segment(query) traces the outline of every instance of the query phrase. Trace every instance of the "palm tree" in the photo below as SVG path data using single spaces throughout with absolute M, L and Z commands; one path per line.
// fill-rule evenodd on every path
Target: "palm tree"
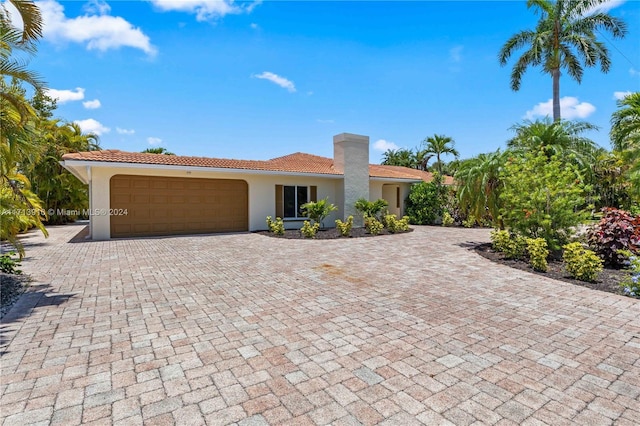
M 611 140 L 615 151 L 623 151 L 631 149 L 640 149 L 640 92 L 634 92 L 617 101 L 617 104 L 620 109 L 614 112 L 611 119 L 612 128 L 610 134 Z
M 26 99 L 24 95 L 23 83 L 30 85 L 37 91 L 42 90 L 44 85 L 38 74 L 28 69 L 24 60 L 15 58 L 16 51 L 34 55 L 36 48 L 36 40 L 42 36 L 42 17 L 36 4 L 31 0 L 9 0 L 18 12 L 23 23 L 21 28 L 16 27 L 13 23 L 5 2 L 0 3 L 0 130 L 0 204 L 5 212 L 11 210 L 12 214 L 4 215 L 0 224 L 0 239 L 7 240 L 17 248 L 21 256 L 25 253 L 17 237 L 17 233 L 36 226 L 47 236 L 42 220 L 45 216 L 41 203 L 35 193 L 31 191 L 31 184 L 21 169 L 22 162 L 28 157 L 37 155 L 34 141 L 38 140 L 35 128 L 36 112 Z M 27 215 L 18 213 L 27 210 L 39 213 Z
M 30 0 L 8 0 L 18 12 L 23 23 L 21 31 L 13 25 L 10 14 L 4 2 L 0 4 L 0 25 L 3 29 L 13 29 L 20 33 L 20 43 L 25 44 L 32 43 L 42 37 L 43 23 L 40 11 L 34 1 Z
M 457 159 L 459 155 L 458 151 L 454 147 L 455 141 L 451 137 L 435 134 L 434 136 L 425 138 L 423 142 L 424 146 L 424 155 L 433 154 L 436 158 L 438 174 L 442 175 L 442 166 L 441 155 L 453 155 Z
M 176 155 L 173 153 L 168 151 L 166 148 L 162 147 L 158 147 L 154 148 L 148 148 L 140 152 L 145 153 L 157 154 L 172 155 Z
M 595 8 L 607 0 L 528 0 L 527 4 L 528 8 L 533 8 L 540 18 L 534 30 L 524 30 L 511 37 L 500 50 L 498 57 L 500 64 L 504 66 L 514 52 L 522 48 L 528 48 L 514 64 L 511 74 L 511 88 L 515 91 L 519 91 L 522 77 L 529 66 L 541 66 L 544 73 L 551 75 L 553 88 L 553 119 L 558 122 L 561 118 L 559 88 L 561 69 L 565 70 L 574 80 L 581 84 L 583 73 L 583 66 L 593 67 L 599 62 L 602 73 L 607 73 L 610 67 L 609 51 L 605 45 L 596 39 L 596 32 L 607 31 L 615 38 L 622 38 L 626 33 L 626 25 L 624 21 L 602 12 L 593 12 Z
M 548 117 L 541 120 L 532 121 L 526 120 L 520 124 L 515 125 L 511 128 L 517 135 L 507 142 L 507 146 L 517 152 L 527 152 L 543 150 L 549 159 L 555 155 L 564 160 L 572 162 L 579 166 L 581 170 L 588 171 L 593 164 L 598 148 L 594 141 L 582 136 L 584 132 L 598 129 L 598 127 L 586 122 L 572 121 L 553 121 Z
M 415 160 L 414 153 L 410 150 L 401 148 L 394 150 L 390 149 L 386 151 L 383 155 L 383 160 L 381 164 L 385 165 L 400 166 L 406 167 L 415 168 Z
M 635 92 L 618 101 L 619 110 L 615 111 L 612 116 L 611 122 L 612 126 L 610 134 L 614 151 L 618 153 L 623 160 L 628 169 L 625 174 L 631 184 L 630 189 L 631 194 L 635 197 L 636 201 L 640 201 L 640 92 Z
M 502 227 L 499 217 L 499 213 L 501 205 L 499 195 L 503 185 L 500 179 L 500 173 L 511 153 L 507 151 L 502 152 L 499 150 L 493 153 L 481 154 L 473 158 L 461 161 L 454 177 L 457 184 L 457 194 L 461 210 L 478 218 L 484 218 L 488 212 L 495 224 Z

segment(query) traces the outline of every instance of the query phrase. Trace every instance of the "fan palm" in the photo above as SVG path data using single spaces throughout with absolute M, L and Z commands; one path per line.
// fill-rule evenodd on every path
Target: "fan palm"
M 441 155 L 452 155 L 457 159 L 459 155 L 458 151 L 454 147 L 455 142 L 451 137 L 435 134 L 434 136 L 425 138 L 423 142 L 424 146 L 423 155 L 427 155 L 431 154 L 436 157 L 436 162 L 438 173 L 442 175 L 442 166 Z
M 615 38 L 622 38 L 626 33 L 626 22 L 594 9 L 607 0 L 528 0 L 527 4 L 528 8 L 533 8 L 540 18 L 534 30 L 524 30 L 511 37 L 500 50 L 498 57 L 501 66 L 506 65 L 512 54 L 523 48 L 527 48 L 513 66 L 511 74 L 511 87 L 515 92 L 520 89 L 522 76 L 529 66 L 541 66 L 544 73 L 551 75 L 553 90 L 553 119 L 558 122 L 561 118 L 559 84 L 562 69 L 577 82 L 581 83 L 584 71 L 583 65 L 587 67 L 595 67 L 599 62 L 602 73 L 608 72 L 611 63 L 608 50 L 604 43 L 596 39 L 596 32 L 607 31 Z

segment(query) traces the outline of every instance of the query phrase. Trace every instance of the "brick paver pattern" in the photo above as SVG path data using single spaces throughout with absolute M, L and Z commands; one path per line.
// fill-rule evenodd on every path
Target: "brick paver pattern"
M 420 227 L 408 234 L 370 238 L 313 241 L 275 239 L 255 234 L 216 235 L 69 243 L 81 226 L 52 227 L 47 241 L 34 232 L 25 239 L 28 255 L 21 268 L 34 279 L 32 292 L 23 296 L 2 321 L 0 416 L 2 425 L 178 424 L 407 425 L 418 424 L 637 425 L 640 421 L 640 301 L 576 286 L 494 264 L 469 249 L 471 243 L 488 241 L 488 230 Z

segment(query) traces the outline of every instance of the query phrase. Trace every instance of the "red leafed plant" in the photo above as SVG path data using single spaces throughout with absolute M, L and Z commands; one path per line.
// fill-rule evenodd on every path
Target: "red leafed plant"
M 626 256 L 618 252 L 621 250 L 627 250 L 636 253 L 640 252 L 640 216 L 636 217 L 632 216 L 629 212 L 614 208 L 603 208 L 604 216 L 588 233 L 588 243 L 607 265 L 615 267 L 623 266 Z

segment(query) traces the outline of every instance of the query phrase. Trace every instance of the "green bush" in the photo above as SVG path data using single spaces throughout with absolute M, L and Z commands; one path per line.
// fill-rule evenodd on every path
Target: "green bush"
M 380 220 L 381 218 L 381 214 L 388 205 L 387 201 L 383 199 L 379 199 L 373 202 L 368 201 L 364 198 L 359 198 L 356 202 L 354 206 L 356 210 L 360 212 L 365 219 L 371 217 Z
M 20 265 L 20 261 L 12 257 L 16 255 L 16 252 L 11 252 L 0 255 L 0 271 L 9 274 L 21 274 L 22 272 L 21 270 L 17 269 Z
M 549 255 L 548 247 L 546 241 L 542 238 L 538 238 L 534 239 L 530 238 L 526 238 L 526 250 L 528 254 L 529 258 L 529 262 L 533 269 L 537 271 L 546 272 L 548 267 L 547 259 Z
M 386 224 L 386 228 L 392 233 L 401 232 L 405 232 L 409 230 L 409 217 L 405 215 L 402 219 L 398 219 L 395 214 L 389 214 L 384 216 L 384 223 Z
M 578 242 L 574 242 L 563 246 L 564 251 L 563 255 L 563 259 L 565 263 L 565 267 L 570 275 L 578 280 L 591 282 L 595 281 L 599 272 L 603 270 L 603 261 L 592 251 L 584 248 L 582 244 Z
M 320 227 L 320 223 L 316 222 L 312 225 L 311 225 L 310 221 L 304 221 L 302 228 L 300 230 L 303 235 L 307 238 L 314 238 L 317 232 Z
M 445 200 L 447 192 L 447 188 L 442 183 L 442 177 L 435 175 L 433 182 L 423 182 L 412 185 L 407 201 L 407 207 L 406 211 L 412 224 L 423 225 L 434 224 L 438 218 L 443 215 Z
M 311 201 L 302 205 L 301 208 L 304 214 L 322 227 L 324 228 L 323 221 L 327 216 L 338 209 L 335 205 L 328 202 L 328 196 L 327 198 L 320 200 L 316 202 Z
M 283 220 L 281 218 L 277 217 L 275 221 L 273 221 L 271 216 L 267 216 L 266 221 L 268 227 L 270 232 L 272 232 L 277 235 L 284 235 L 285 231 L 284 224 Z
M 344 222 L 339 219 L 335 220 L 336 226 L 340 232 L 341 236 L 347 237 L 350 236 L 351 230 L 353 226 L 353 219 L 354 219 L 352 215 L 350 215 L 347 219 L 347 220 L 348 221 Z
M 517 234 L 532 238 L 544 238 L 551 250 L 559 250 L 568 240 L 576 226 L 586 221 L 590 216 L 590 205 L 585 201 L 591 188 L 584 183 L 583 173 L 573 163 L 561 160 L 555 156 L 547 157 L 543 150 L 536 152 L 529 152 L 521 156 L 515 154 L 507 162 L 501 171 L 500 178 L 504 186 L 500 194 L 501 209 L 500 214 L 505 226 Z
M 495 230 L 491 232 L 491 237 L 492 245 L 495 250 L 504 254 L 507 259 L 521 259 L 524 257 L 526 250 L 526 239 L 519 235 L 512 234 L 505 230 Z
M 447 227 L 452 226 L 454 223 L 454 219 L 448 211 L 445 211 L 442 216 L 442 226 Z
M 462 225 L 466 228 L 472 228 L 475 224 L 476 226 L 477 221 L 476 217 L 474 215 L 470 215 L 466 218 L 468 219 L 463 220 Z
M 374 217 L 368 217 L 365 221 L 365 227 L 368 232 L 372 235 L 377 235 L 384 229 L 384 225 Z

